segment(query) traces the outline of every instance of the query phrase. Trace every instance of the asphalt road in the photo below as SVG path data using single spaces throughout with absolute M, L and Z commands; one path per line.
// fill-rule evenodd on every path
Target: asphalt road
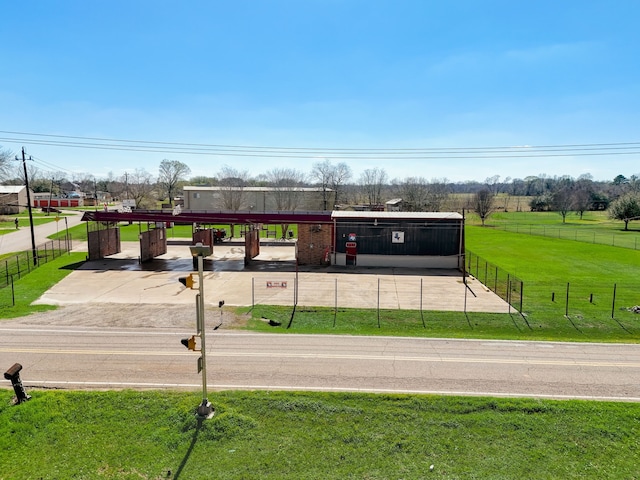
M 570 398 L 627 401 L 640 401 L 640 350 L 637 345 L 499 341 L 308 335 L 274 335 L 210 330 L 207 334 L 208 391 L 219 389 L 254 389 L 352 391 Z M 0 364 L 6 369 L 16 362 L 23 364 L 22 378 L 26 388 L 170 388 L 199 390 L 202 378 L 196 369 L 198 354 L 185 349 L 179 341 L 190 333 L 173 329 L 118 329 L 5 325 L 0 327 Z
M 56 233 L 64 231 L 67 227 L 70 228 L 81 223 L 82 212 L 72 211 L 65 211 L 64 216 L 60 216 L 58 221 L 53 221 L 40 225 L 34 227 L 34 238 L 37 246 L 50 240 L 47 237 Z M 10 253 L 31 250 L 32 246 L 31 239 L 31 229 L 28 227 L 21 227 L 17 230 L 0 236 L 0 254 Z M 56 217 L 56 213 L 51 213 L 52 218 Z

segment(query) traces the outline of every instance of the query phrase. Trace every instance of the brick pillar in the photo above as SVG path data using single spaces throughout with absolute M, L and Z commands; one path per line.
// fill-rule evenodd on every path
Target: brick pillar
M 328 264 L 327 260 L 332 244 L 332 224 L 298 224 L 298 241 L 297 246 L 298 260 L 298 264 L 303 265 L 324 265 Z

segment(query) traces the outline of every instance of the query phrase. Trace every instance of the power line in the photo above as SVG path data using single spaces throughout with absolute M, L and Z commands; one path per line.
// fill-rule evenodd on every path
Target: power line
M 93 137 L 85 137 L 22 132 L 0 131 L 9 135 L 20 135 L 33 138 L 0 137 L 1 141 L 21 142 L 36 145 L 71 148 L 78 148 L 172 154 L 247 157 L 282 158 L 308 158 L 327 157 L 336 160 L 419 159 L 441 160 L 446 159 L 477 159 L 542 158 L 577 156 L 634 155 L 640 154 L 640 142 L 631 142 L 521 146 L 483 147 L 437 147 L 415 148 L 321 148 L 232 145 L 150 141 Z

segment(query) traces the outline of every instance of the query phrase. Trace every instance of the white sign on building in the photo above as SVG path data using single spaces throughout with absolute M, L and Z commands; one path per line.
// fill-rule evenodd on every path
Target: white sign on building
M 392 243 L 404 243 L 404 232 L 400 231 L 393 231 L 392 234 Z

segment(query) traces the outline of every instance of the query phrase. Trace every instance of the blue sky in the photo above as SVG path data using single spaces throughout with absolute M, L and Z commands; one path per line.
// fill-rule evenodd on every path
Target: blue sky
M 491 1 L 369 0 L 99 1 L 3 2 L 3 39 L 0 50 L 4 73 L 0 76 L 0 146 L 18 153 L 23 145 L 41 169 L 102 176 L 143 168 L 155 175 L 164 158 L 185 162 L 195 175 L 214 176 L 224 164 L 255 174 L 286 166 L 309 172 L 315 161 L 348 162 L 356 178 L 365 168 L 384 167 L 390 179 L 417 176 L 455 181 L 480 180 L 493 176 L 521 178 L 536 174 L 577 176 L 588 173 L 600 181 L 640 173 L 640 65 L 638 61 L 640 1 Z M 252 153 L 189 155 L 184 148 L 152 152 L 78 148 L 77 143 L 96 140 L 69 139 L 76 147 L 55 146 L 42 134 L 155 142 L 310 149 L 294 151 L 295 159 L 283 149 L 263 155 L 264 148 Z M 556 146 L 597 144 L 592 150 L 570 150 L 554 153 L 522 146 Z M 519 147 L 496 153 L 471 150 L 483 147 Z M 617 151 L 598 144 L 622 144 Z

